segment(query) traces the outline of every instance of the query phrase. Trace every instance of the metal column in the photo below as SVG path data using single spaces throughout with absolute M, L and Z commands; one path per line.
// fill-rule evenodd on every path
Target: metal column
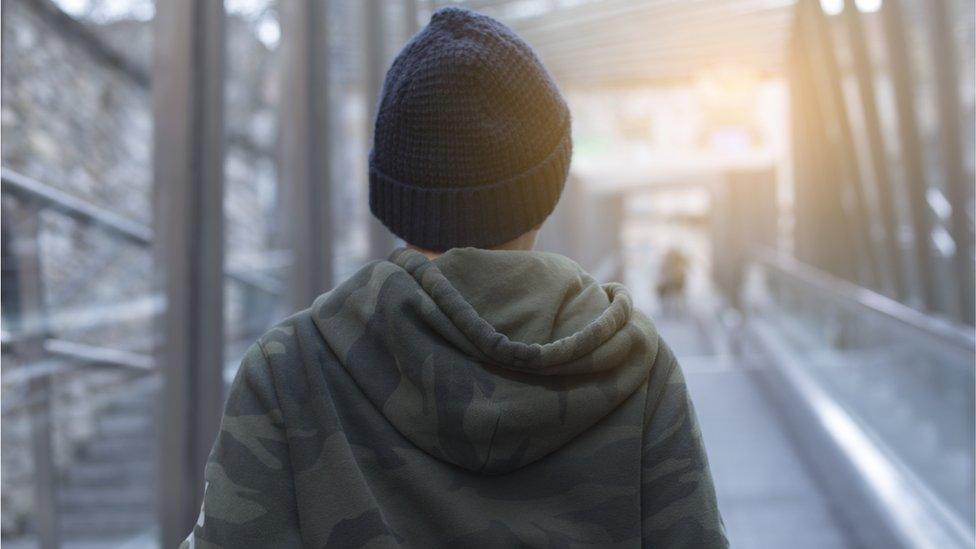
M 385 71 L 384 36 L 385 31 L 383 3 L 381 0 L 364 0 L 363 5 L 363 16 L 365 48 L 364 79 L 366 114 L 366 148 L 371 151 L 374 122 Z M 395 247 L 395 237 L 384 225 L 370 214 L 368 220 L 369 249 L 368 259 L 385 259 Z
M 887 161 L 876 102 L 877 98 L 874 87 L 872 69 L 864 36 L 860 13 L 853 0 L 845 0 L 843 17 L 849 39 L 853 63 L 871 158 L 871 165 L 878 197 L 882 224 L 884 230 L 883 241 L 887 258 L 884 269 L 890 274 L 891 292 L 896 299 L 903 300 L 907 298 L 903 269 L 893 186 L 893 182 L 889 175 Z
M 954 263 L 961 320 L 972 324 L 974 319 L 974 268 L 972 222 L 967 213 L 968 191 L 973 183 L 967 176 L 963 164 L 960 123 L 962 118 L 958 88 L 956 55 L 948 3 L 944 0 L 933 0 L 929 6 L 929 33 L 932 45 L 932 63 L 934 70 L 938 100 L 940 136 L 945 167 L 948 200 L 952 206 L 950 233 L 955 244 Z
M 801 165 L 795 168 L 797 184 L 807 187 L 797 191 L 797 200 L 805 198 L 807 203 L 797 202 L 796 209 L 798 228 L 807 240 L 803 243 L 814 264 L 838 276 L 851 280 L 857 280 L 860 271 L 858 267 L 859 249 L 863 244 L 857 222 L 858 211 L 848 211 L 843 207 L 842 198 L 843 187 L 850 179 L 846 164 L 837 160 L 842 154 L 836 141 L 836 131 L 831 135 L 830 121 L 836 118 L 830 92 L 825 89 L 828 78 L 818 57 L 822 48 L 816 37 L 811 37 L 811 28 L 807 14 L 799 11 L 794 32 L 794 53 L 795 73 L 791 84 L 795 85 L 796 101 L 790 108 L 800 107 L 796 115 L 803 122 L 802 137 L 795 146 L 802 146 L 806 170 Z M 797 10 L 812 9 L 810 3 L 801 3 Z
M 862 265 L 865 278 L 864 285 L 876 289 L 880 287 L 880 270 L 869 227 L 869 210 L 866 197 L 854 155 L 852 135 L 840 80 L 840 76 L 833 44 L 824 14 L 817 0 L 809 0 L 800 4 L 799 8 L 807 11 L 800 16 L 809 18 L 807 32 L 811 41 L 808 53 L 817 60 L 812 64 L 823 91 L 821 100 L 825 102 L 831 119 L 836 125 L 832 148 L 841 167 L 840 172 L 847 187 L 851 189 L 855 203 L 853 210 L 848 218 L 855 237 L 859 243 L 858 255 L 863 258 Z
M 794 25 L 790 41 L 788 59 L 789 113 L 790 118 L 792 165 L 794 197 L 793 202 L 793 251 L 795 258 L 812 265 L 818 265 L 813 239 L 814 225 L 810 210 L 812 199 L 810 180 L 810 132 L 805 111 L 808 100 L 804 93 L 806 86 L 804 74 L 800 67 L 802 51 L 801 46 L 802 40 L 798 32 L 798 25 Z
M 900 147 L 905 170 L 909 203 L 911 212 L 915 254 L 914 261 L 918 270 L 919 290 L 924 306 L 932 312 L 938 308 L 935 285 L 934 260 L 931 250 L 932 218 L 925 196 L 927 185 L 921 157 L 922 145 L 919 139 L 914 107 L 914 94 L 909 55 L 906 43 L 907 32 L 902 19 L 900 0 L 886 0 L 882 5 L 881 12 L 898 117 Z
M 154 122 L 154 255 L 166 304 L 159 326 L 164 338 L 155 353 L 164 379 L 159 410 L 161 451 L 159 494 L 161 547 L 176 547 L 191 529 L 197 517 L 204 486 L 204 466 L 217 432 L 223 400 L 223 174 L 224 142 L 223 119 L 224 3 L 211 0 L 168 0 L 156 4 L 152 74 L 152 102 Z
M 5 317 L 14 316 L 15 324 L 6 326 L 17 336 L 13 351 L 26 367 L 40 367 L 45 355 L 43 343 L 48 336 L 48 327 L 44 296 L 39 245 L 39 209 L 30 202 L 4 200 L 2 209 L 3 255 L 8 262 L 4 267 Z M 60 546 L 60 525 L 57 500 L 57 474 L 54 463 L 52 409 L 52 381 L 49 375 L 42 373 L 30 379 L 28 390 L 32 401 L 28 408 L 33 472 L 33 507 L 38 545 L 42 549 L 53 549 Z
M 334 235 L 332 217 L 332 181 L 330 163 L 330 126 L 328 80 L 328 47 L 326 31 L 326 6 L 324 0 L 290 0 L 281 3 L 284 68 L 281 84 L 281 143 L 279 168 L 287 207 L 287 221 L 293 260 L 290 272 L 290 303 L 292 309 L 301 309 L 309 306 L 316 296 L 332 286 Z
M 404 20 L 404 39 L 408 40 L 419 31 L 418 14 L 418 0 L 403 0 Z

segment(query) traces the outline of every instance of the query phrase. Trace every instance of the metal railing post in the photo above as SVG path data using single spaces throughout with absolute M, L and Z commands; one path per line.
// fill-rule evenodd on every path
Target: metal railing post
M 906 38 L 908 34 L 903 19 L 899 0 L 885 0 L 881 8 L 887 54 L 892 81 L 898 121 L 900 149 L 906 176 L 908 201 L 910 209 L 914 244 L 914 261 L 918 275 L 918 292 L 926 308 L 932 312 L 939 311 L 931 236 L 932 232 L 932 213 L 926 199 L 927 180 L 922 159 L 923 146 L 919 134 L 915 108 L 915 95 L 910 56 Z
M 946 178 L 946 195 L 952 207 L 949 230 L 955 245 L 953 259 L 956 287 L 956 296 L 960 304 L 960 317 L 962 321 L 973 325 L 975 309 L 974 292 L 973 222 L 969 215 L 967 206 L 973 182 L 964 167 L 961 123 L 971 123 L 972 119 L 966 120 L 960 107 L 958 70 L 956 61 L 957 55 L 953 41 L 953 31 L 949 3 L 944 0 L 935 0 L 928 6 L 929 34 L 932 44 L 931 60 L 935 75 L 940 134 Z
M 805 30 L 810 48 L 808 53 L 813 61 L 814 79 L 819 81 L 818 94 L 832 121 L 834 131 L 828 134 L 836 160 L 840 165 L 840 173 L 843 179 L 843 189 L 849 189 L 853 203 L 849 218 L 850 226 L 857 241 L 857 258 L 860 263 L 862 277 L 866 285 L 876 289 L 880 288 L 881 269 L 870 231 L 871 210 L 866 193 L 858 172 L 848 111 L 844 98 L 834 44 L 828 23 L 819 3 L 814 0 L 800 1 L 801 18 L 807 19 Z
M 901 249 L 898 237 L 898 222 L 896 210 L 894 182 L 889 175 L 874 86 L 874 78 L 860 14 L 853 0 L 845 0 L 843 13 L 844 23 L 849 39 L 850 48 L 863 116 L 864 127 L 870 151 L 870 159 L 879 206 L 883 231 L 882 243 L 887 255 L 885 264 L 891 283 L 891 295 L 903 302 L 907 297 L 904 278 Z
M 386 56 L 384 51 L 385 21 L 384 1 L 379 0 L 364 0 L 363 5 L 363 17 L 365 49 L 364 86 L 366 113 L 366 151 L 372 150 L 373 126 L 378 106 L 379 97 L 383 83 Z M 395 237 L 382 223 L 370 214 L 368 218 L 368 235 L 369 249 L 367 259 L 384 259 L 394 249 Z
M 11 248 L 8 260 L 13 260 L 13 266 L 5 265 L 5 270 L 14 269 L 13 277 L 4 281 L 17 286 L 11 294 L 16 296 L 14 312 L 17 316 L 16 328 L 27 335 L 18 339 L 13 352 L 27 364 L 32 364 L 40 360 L 44 354 L 43 343 L 47 331 L 39 246 L 39 223 L 37 206 L 28 201 L 16 201 L 8 200 L 3 202 L 3 231 L 9 231 L 7 238 Z M 60 538 L 57 496 L 57 474 L 53 457 L 53 450 L 50 394 L 53 386 L 50 375 L 42 375 L 30 380 L 27 393 L 33 397 L 29 410 L 31 456 L 34 469 L 34 496 L 35 524 L 39 545 L 43 549 L 59 548 Z
M 321 293 L 329 289 L 332 284 L 335 241 L 332 202 L 331 152 L 328 72 L 329 68 L 326 10 L 325 0 L 293 0 L 281 4 L 283 72 L 281 81 L 280 124 L 281 142 L 279 164 L 283 196 L 289 212 L 287 218 L 288 244 L 292 252 L 292 262 L 289 273 L 289 304 L 291 309 L 305 308 Z
M 224 58 L 224 9 L 222 0 L 169 0 L 157 3 L 153 27 L 152 105 L 153 111 L 154 259 L 163 280 L 156 281 L 166 297 L 166 309 L 158 325 L 163 338 L 156 355 L 164 379 L 159 401 L 160 447 L 167 455 L 160 461 L 159 490 L 160 541 L 163 548 L 177 547 L 196 522 L 203 493 L 205 464 L 218 430 L 223 400 L 224 337 L 223 322 L 223 185 L 224 137 L 223 114 Z

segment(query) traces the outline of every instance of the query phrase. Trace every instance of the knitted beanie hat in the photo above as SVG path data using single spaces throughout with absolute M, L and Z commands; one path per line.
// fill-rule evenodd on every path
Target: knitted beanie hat
M 405 242 L 440 252 L 455 247 L 491 247 L 510 241 L 540 224 L 554 209 L 566 180 L 572 150 L 569 111 L 554 82 L 529 46 L 503 23 L 463 8 L 449 7 L 435 12 L 429 24 L 402 49 L 387 73 L 377 111 L 369 172 L 371 212 Z

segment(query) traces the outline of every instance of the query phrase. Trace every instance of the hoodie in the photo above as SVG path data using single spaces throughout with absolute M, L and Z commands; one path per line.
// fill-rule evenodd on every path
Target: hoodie
M 454 248 L 432 261 L 412 249 L 397 249 L 388 260 L 372 262 L 310 306 L 274 327 L 248 350 L 230 390 L 220 431 L 206 468 L 206 489 L 200 517 L 184 546 L 217 547 L 723 547 L 727 546 L 699 428 L 678 364 L 647 317 L 634 309 L 628 291 L 619 284 L 600 285 L 571 260 L 549 253 Z

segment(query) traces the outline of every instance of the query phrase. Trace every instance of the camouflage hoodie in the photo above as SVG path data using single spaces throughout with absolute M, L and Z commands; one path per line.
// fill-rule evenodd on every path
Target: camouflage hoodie
M 599 285 L 574 262 L 551 253 L 454 249 L 432 261 L 413 250 L 399 249 L 386 261 L 373 262 L 312 305 L 273 328 L 248 351 L 230 391 L 221 429 L 206 469 L 207 484 L 201 517 L 184 546 L 211 547 L 580 547 L 723 547 L 727 545 L 696 420 L 678 364 L 648 318 L 633 309 L 627 289 L 617 284 Z

